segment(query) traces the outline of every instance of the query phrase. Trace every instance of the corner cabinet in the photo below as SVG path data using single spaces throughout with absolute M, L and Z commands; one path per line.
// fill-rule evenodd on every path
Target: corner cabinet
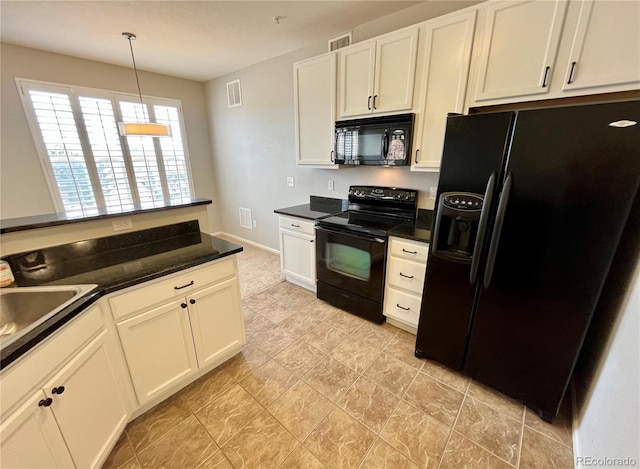
M 236 275 L 235 258 L 227 258 L 190 271 L 145 284 L 113 297 L 109 300 L 136 395 L 140 405 L 165 397 L 178 388 L 202 369 L 209 369 L 221 363 L 238 352 L 245 343 L 244 326 L 241 311 L 239 289 Z M 156 303 L 149 308 L 148 303 Z
M 312 291 L 316 292 L 316 276 L 315 229 L 315 223 L 297 218 L 291 217 L 279 216 L 279 223 L 280 252 L 281 262 L 281 270 L 287 280 Z
M 410 110 L 413 105 L 413 96 L 418 40 L 418 27 L 410 27 L 381 36 L 375 40 L 356 44 L 339 50 L 339 92 L 338 102 L 340 118 L 369 114 Z
M 416 133 L 411 171 L 439 171 L 443 147 L 447 113 L 463 113 L 477 12 L 473 10 L 460 14 L 453 14 L 441 19 L 426 22 L 424 29 L 424 64 L 422 76 L 420 112 L 417 114 Z
M 390 237 L 387 258 L 387 265 L 383 312 L 389 323 L 416 335 L 419 319 L 429 246 L 427 243 L 400 238 Z
M 296 146 L 297 164 L 317 167 L 338 168 L 334 161 L 334 133 L 336 93 L 336 53 L 330 53 L 294 64 L 294 101 Z
M 2 393 L 3 420 L 0 426 L 0 450 L 2 454 L 2 466 L 12 468 L 57 467 L 99 468 L 124 429 L 129 416 L 125 400 L 119 393 L 119 385 L 107 329 L 106 330 L 99 305 L 95 305 L 58 334 L 7 370 L 3 370 Z M 9 410 L 19 403 L 23 404 L 13 412 Z

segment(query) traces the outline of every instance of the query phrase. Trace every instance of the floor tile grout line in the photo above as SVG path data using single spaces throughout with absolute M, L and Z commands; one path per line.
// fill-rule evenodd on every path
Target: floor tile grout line
M 519 443 L 517 456 L 516 461 L 516 466 L 515 464 L 516 469 L 520 468 L 520 463 L 522 451 L 522 447 L 524 439 L 524 432 L 526 416 L 526 408 L 523 412 L 521 425 Z
M 464 438 L 485 451 L 498 459 L 503 462 L 512 467 L 517 468 L 514 464 L 510 463 L 504 459 L 493 452 L 493 451 L 479 443 L 473 440 L 464 434 L 458 431 L 455 431 L 455 428 L 452 427 L 452 432 L 454 431 L 462 437 Z M 464 401 L 468 398 L 483 405 L 483 403 L 472 397 L 471 395 L 465 394 L 465 398 L 460 408 L 461 411 L 463 404 L 464 406 Z M 514 419 L 511 417 L 512 421 L 517 419 Z M 456 421 L 454 424 L 458 422 L 456 417 Z M 505 414 L 504 415 L 509 416 Z
M 445 444 L 436 469 L 440 469 L 440 467 L 444 458 L 445 453 L 455 429 L 455 425 L 456 425 L 465 401 L 467 397 L 465 389 L 465 394 L 463 394 L 463 398 L 458 409 L 455 419 L 450 428 L 449 434 L 448 434 L 446 443 Z M 468 385 L 467 388 L 468 390 Z
M 567 445 L 559 440 L 559 439 L 554 438 L 543 432 L 531 426 L 526 424 L 526 420 L 523 426 L 532 431 L 533 431 L 547 439 L 553 441 L 551 442 L 557 443 L 567 448 L 573 450 L 572 446 Z

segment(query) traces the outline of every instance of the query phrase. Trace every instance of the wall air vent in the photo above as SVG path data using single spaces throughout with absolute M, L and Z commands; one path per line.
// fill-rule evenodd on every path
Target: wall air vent
M 228 108 L 235 107 L 243 105 L 242 104 L 240 81 L 239 79 L 233 81 L 227 82 Z
M 335 38 L 329 40 L 328 45 L 330 52 L 348 46 L 352 43 L 352 32 L 350 32 Z
M 253 226 L 252 219 L 252 214 L 251 209 L 240 207 L 239 209 L 240 219 L 240 223 L 241 227 L 252 230 Z

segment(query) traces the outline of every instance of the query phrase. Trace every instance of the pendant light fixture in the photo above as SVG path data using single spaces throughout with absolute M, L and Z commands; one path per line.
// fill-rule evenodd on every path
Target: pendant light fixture
M 170 126 L 147 122 L 137 122 L 133 123 L 129 122 L 120 122 L 119 125 L 120 136 L 141 136 L 160 137 L 171 136 Z M 144 104 L 141 92 L 137 69 L 132 44 L 132 40 L 136 40 L 136 35 L 128 32 L 123 32 L 122 36 L 129 41 L 130 48 L 137 85 L 141 105 L 144 115 Z

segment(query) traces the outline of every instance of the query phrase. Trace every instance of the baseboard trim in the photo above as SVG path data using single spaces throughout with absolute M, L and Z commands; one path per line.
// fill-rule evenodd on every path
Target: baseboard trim
M 280 251 L 260 244 L 240 237 L 226 232 L 221 231 L 219 232 L 211 233 L 212 237 L 213 236 L 223 235 L 234 239 L 241 243 L 245 243 L 253 246 L 270 252 L 275 254 L 280 255 Z

